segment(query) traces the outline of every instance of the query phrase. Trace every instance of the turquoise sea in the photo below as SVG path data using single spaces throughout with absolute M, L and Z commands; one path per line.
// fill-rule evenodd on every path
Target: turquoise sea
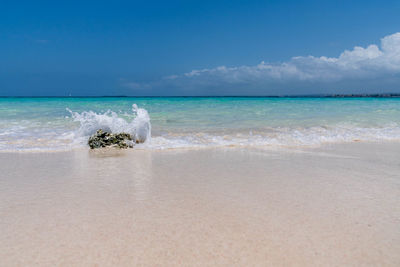
M 400 98 L 271 98 L 249 97 L 150 97 L 146 98 L 128 97 L 101 97 L 97 98 L 0 98 L 0 151 L 29 150 L 67 150 L 86 147 L 87 137 L 100 128 L 115 132 L 124 131 L 145 136 L 148 140 L 136 148 L 142 149 L 189 148 L 197 147 L 222 146 L 305 146 L 339 142 L 400 140 Z M 135 103 L 138 108 L 132 108 Z

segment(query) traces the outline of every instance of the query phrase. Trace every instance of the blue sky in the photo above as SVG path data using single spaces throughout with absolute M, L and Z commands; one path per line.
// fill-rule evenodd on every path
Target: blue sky
M 268 95 L 325 93 L 400 92 L 400 34 L 400 1 L 244 1 L 204 1 L 84 1 L 2 1 L 0 11 L 0 95 L 229 95 Z

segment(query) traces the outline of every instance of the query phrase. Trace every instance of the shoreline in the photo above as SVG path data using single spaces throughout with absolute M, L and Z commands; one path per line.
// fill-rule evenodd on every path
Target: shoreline
M 396 266 L 400 265 L 400 166 L 398 158 L 400 147 L 398 142 L 367 143 L 354 142 L 343 144 L 328 144 L 320 147 L 273 150 L 253 148 L 228 148 L 152 150 L 86 150 L 52 153 L 0 153 L 1 172 L 0 181 L 0 265 L 60 266 L 81 265 L 122 266 L 141 265 L 183 265 L 188 266 L 211 265 L 312 265 L 375 265 Z
M 122 149 L 110 147 L 92 149 L 87 145 L 71 147 L 64 149 L 53 149 L 49 148 L 41 149 L 38 148 L 32 149 L 7 150 L 7 149 L 0 150 L 0 154 L 13 154 L 15 153 L 20 154 L 27 153 L 31 154 L 54 153 L 82 152 L 95 151 L 106 153 L 109 151 L 119 151 L 122 153 L 126 152 L 129 153 L 135 151 L 161 152 L 164 151 L 190 151 L 213 150 L 239 149 L 246 150 L 254 150 L 277 151 L 287 152 L 301 150 L 312 150 L 325 149 L 334 146 L 344 146 L 356 144 L 373 145 L 400 144 L 400 140 L 384 140 L 380 141 L 372 140 L 360 140 L 356 139 L 352 141 L 332 142 L 328 142 L 312 144 L 286 145 L 280 144 L 271 145 L 273 144 L 260 145 L 256 144 L 252 145 L 246 144 L 209 145 L 197 146 L 167 147 L 163 148 L 157 147 L 146 147 L 141 144 L 140 147 L 136 147 L 137 145 L 132 148 Z

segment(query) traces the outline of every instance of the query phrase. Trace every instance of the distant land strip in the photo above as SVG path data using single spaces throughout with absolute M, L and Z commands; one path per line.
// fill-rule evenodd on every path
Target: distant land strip
M 275 95 L 255 96 L 237 95 L 205 96 L 180 96 L 176 95 L 166 96 L 139 96 L 117 95 L 91 96 L 0 96 L 0 98 L 168 98 L 172 97 L 181 98 L 221 98 L 225 97 L 252 98 L 400 98 L 400 93 L 381 93 L 379 94 L 317 94 L 295 95 Z

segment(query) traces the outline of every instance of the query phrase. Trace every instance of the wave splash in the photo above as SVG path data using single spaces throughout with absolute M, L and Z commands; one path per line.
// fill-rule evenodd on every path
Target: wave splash
M 376 142 L 385 141 L 400 141 L 400 122 L 395 119 L 378 121 L 367 123 L 358 123 L 344 118 L 335 122 L 313 121 L 313 125 L 306 126 L 299 122 L 289 126 L 279 125 L 270 126 L 268 121 L 264 121 L 250 125 L 242 124 L 243 120 L 231 124 L 229 116 L 224 127 L 216 126 L 204 127 L 204 121 L 189 120 L 182 127 L 178 118 L 177 122 L 164 122 L 157 113 L 153 122 L 153 128 L 150 122 L 150 117 L 147 111 L 133 103 L 131 110 L 126 113 L 112 111 L 100 112 L 89 111 L 75 112 L 67 108 L 71 116 L 55 116 L 52 121 L 45 117 L 31 120 L 23 119 L 3 121 L 0 125 L 0 151 L 29 150 L 67 150 L 78 148 L 87 147 L 88 138 L 99 129 L 113 133 L 126 132 L 130 134 L 138 141 L 143 143 L 136 148 L 154 149 L 194 148 L 234 146 L 267 147 L 281 147 L 316 146 L 328 143 L 342 143 L 358 141 Z M 65 105 L 61 108 L 65 111 Z
M 362 127 L 346 123 L 321 126 L 305 127 L 269 127 L 265 129 L 250 129 L 246 132 L 228 128 L 224 130 L 210 132 L 193 129 L 181 132 L 177 130 L 161 132 L 152 137 L 151 130 L 150 116 L 146 110 L 134 104 L 132 106 L 132 113 L 122 115 L 110 110 L 103 113 L 97 113 L 92 111 L 74 112 L 68 109 L 74 122 L 79 122 L 79 128 L 74 131 L 73 143 L 82 145 L 87 142 L 87 138 L 93 134 L 99 129 L 113 133 L 124 132 L 131 134 L 134 138 L 140 142 L 146 142 L 144 147 L 152 149 L 183 148 L 213 147 L 224 146 L 307 146 L 320 145 L 326 143 L 337 143 L 359 141 L 387 141 L 400 140 L 400 126 L 395 123 L 390 125 L 383 125 L 380 127 Z
M 142 143 L 151 141 L 151 128 L 150 117 L 148 113 L 144 108 L 138 108 L 137 104 L 132 104 L 132 110 L 133 120 L 130 121 L 120 117 L 113 111 L 109 110 L 102 114 L 97 113 L 92 111 L 74 112 L 67 108 L 67 111 L 71 114 L 73 121 L 80 123 L 80 127 L 74 133 L 76 139 L 81 140 L 85 137 L 85 141 L 90 135 L 92 135 L 99 129 L 114 133 L 125 132 L 130 134 L 138 141 Z

